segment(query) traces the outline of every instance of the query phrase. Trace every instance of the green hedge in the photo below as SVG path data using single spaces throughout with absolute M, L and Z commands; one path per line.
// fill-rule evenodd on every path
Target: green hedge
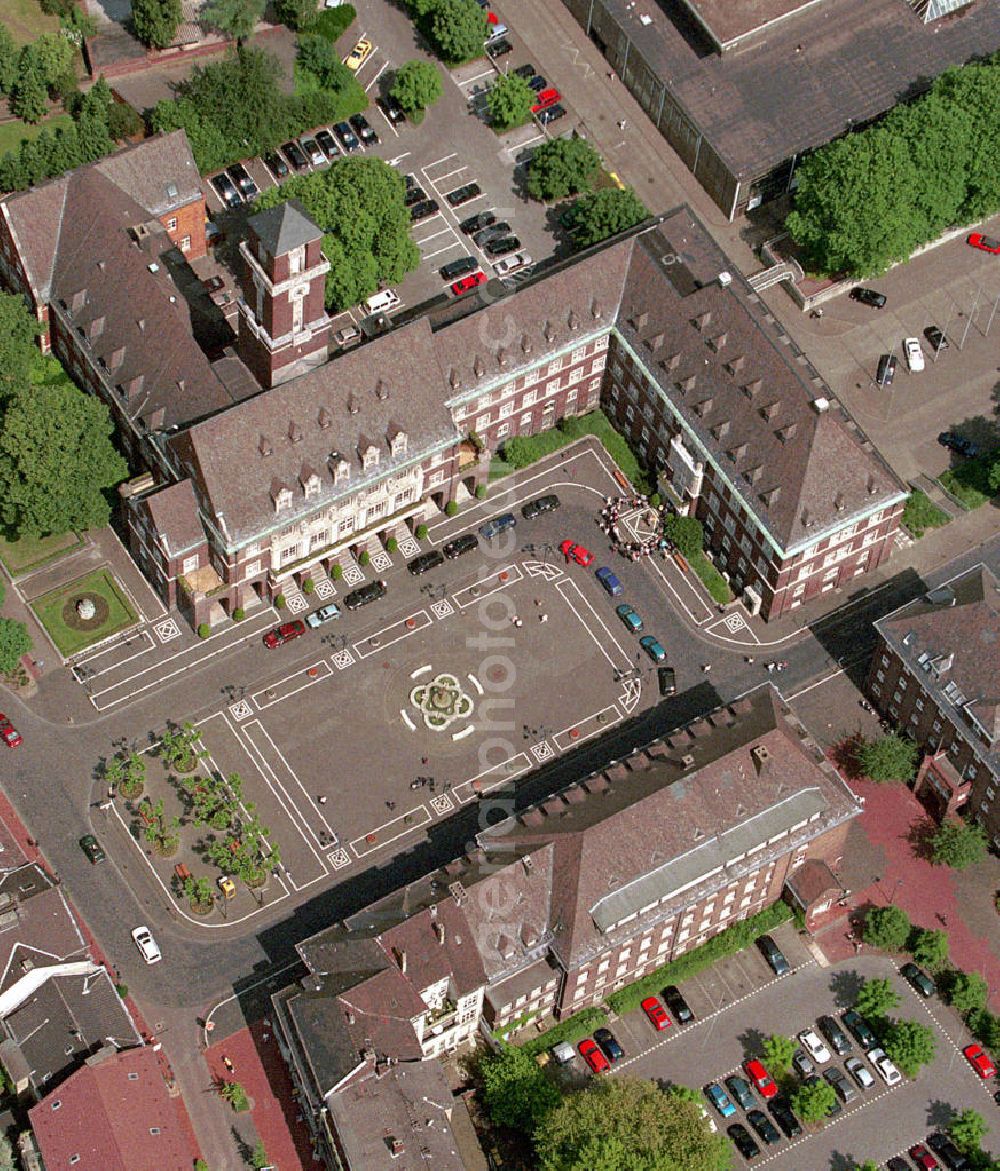
M 793 916 L 788 904 L 777 902 L 759 913 L 734 924 L 702 945 L 644 976 L 634 983 L 610 995 L 606 1001 L 615 1013 L 622 1014 L 634 1010 L 646 997 L 658 994 L 665 985 L 680 982 L 691 977 L 725 957 L 743 950 L 757 939 Z
M 714 600 L 722 605 L 731 601 L 733 596 L 729 586 L 725 579 L 705 554 L 702 552 L 688 561 L 692 569 L 706 587 Z
M 531 1056 L 535 1056 L 563 1041 L 574 1044 L 590 1034 L 596 1029 L 607 1024 L 607 1015 L 602 1008 L 589 1007 L 561 1021 L 550 1029 L 524 1043 L 521 1048 Z
M 332 42 L 338 40 L 355 19 L 357 14 L 355 8 L 349 4 L 343 4 L 333 9 L 326 9 L 318 13 L 306 26 L 308 33 L 322 36 Z
M 995 452 L 964 460 L 954 468 L 946 470 L 938 478 L 940 483 L 968 510 L 976 509 L 991 499 L 994 493 L 990 485 L 990 472 L 997 459 Z

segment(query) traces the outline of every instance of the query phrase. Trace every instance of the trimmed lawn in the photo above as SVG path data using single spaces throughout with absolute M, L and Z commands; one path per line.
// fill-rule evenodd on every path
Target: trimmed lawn
M 44 33 L 56 33 L 59 27 L 59 18 L 54 15 L 46 15 L 42 10 L 37 0 L 3 0 L 2 11 L 2 21 L 8 28 L 15 42 L 20 45 L 36 39 Z
M 0 123 L 0 155 L 18 150 L 22 139 L 35 139 L 44 128 L 53 133 L 60 127 L 68 126 L 72 121 L 69 115 L 61 114 L 50 118 L 38 124 L 29 124 L 18 120 Z
M 138 619 L 110 570 L 105 568 L 94 571 L 31 602 L 31 608 L 63 656 L 69 656 L 111 635 L 136 623 Z M 102 621 L 85 629 L 78 629 L 66 623 L 64 611 L 68 602 L 82 595 L 94 597 L 100 611 L 103 602 L 107 611 Z
M 66 534 L 45 536 L 41 538 L 25 537 L 13 541 L 0 537 L 0 558 L 11 576 L 15 578 L 29 570 L 56 559 L 68 552 L 82 546 L 82 539 L 75 533 L 71 532 Z

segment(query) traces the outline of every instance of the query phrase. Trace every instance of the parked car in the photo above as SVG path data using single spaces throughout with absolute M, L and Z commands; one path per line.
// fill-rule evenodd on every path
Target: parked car
M 909 1156 L 916 1166 L 922 1171 L 936 1171 L 941 1165 L 927 1147 L 922 1144 L 916 1144 L 909 1149 Z
M 626 627 L 633 633 L 640 633 L 643 629 L 643 622 L 641 617 L 630 604 L 621 604 L 616 607 L 616 613 Z
M 477 549 L 479 544 L 478 539 L 473 533 L 467 533 L 448 542 L 441 548 L 445 558 L 454 559 Z
M 474 234 L 473 238 L 476 245 L 482 247 L 491 240 L 503 237 L 509 234 L 511 230 L 509 222 L 503 221 L 496 222 L 495 217 L 487 221 L 486 225 Z M 484 216 L 492 216 L 492 213 L 479 213 Z
M 812 1062 L 818 1065 L 827 1064 L 832 1058 L 832 1054 L 815 1030 L 809 1029 L 798 1033 L 798 1039 L 809 1056 Z M 814 1072 L 811 1068 L 809 1072 Z
M 455 282 L 451 286 L 452 293 L 457 296 L 461 296 L 473 290 L 486 283 L 487 279 L 485 273 L 478 271 Z
M 791 970 L 788 961 L 769 935 L 765 935 L 757 938 L 757 946 L 777 977 L 783 976 L 788 974 Z
M 560 546 L 560 551 L 567 561 L 571 560 L 583 567 L 588 567 L 594 562 L 595 558 L 593 554 L 584 547 L 568 539 L 562 542 Z
M 521 246 L 521 242 L 517 236 L 509 235 L 510 236 L 494 237 L 490 238 L 484 245 L 484 250 L 490 257 L 499 257 L 518 250 Z
M 106 853 L 94 835 L 88 833 L 79 839 L 79 845 L 91 863 L 95 865 L 98 864 L 106 859 Z
M 513 50 L 513 44 L 503 36 L 498 39 L 487 42 L 486 47 L 487 53 L 491 59 L 495 60 L 506 55 Z
M 238 189 L 227 173 L 223 172 L 209 179 L 211 184 L 227 208 L 235 208 L 243 202 Z
M 851 1075 L 862 1090 L 866 1090 L 872 1087 L 875 1083 L 873 1075 L 865 1064 L 857 1056 L 847 1058 L 845 1062 L 845 1068 Z
M 529 87 L 537 93 L 538 93 L 547 88 L 548 88 L 548 82 L 544 75 L 534 74 L 529 81 Z
M 906 1160 L 901 1157 L 896 1156 L 889 1159 L 886 1164 L 887 1171 L 912 1171 L 911 1165 Z
M 660 665 L 657 669 L 658 690 L 661 697 L 667 697 L 676 693 L 676 674 L 675 669 L 671 666 Z
M 566 115 L 566 110 L 560 103 L 546 108 L 542 110 L 537 116 L 539 123 L 546 125 L 560 119 Z
M 508 512 L 492 519 L 486 522 L 478 529 L 481 536 L 488 540 L 491 539 L 516 525 L 516 519 L 513 513 Z
M 772 1145 L 781 1141 L 781 1136 L 778 1130 L 764 1112 L 759 1109 L 751 1109 L 747 1114 L 747 1119 L 759 1137 L 768 1145 Z
M 290 166 L 295 170 L 303 170 L 309 165 L 305 156 L 297 143 L 290 141 L 282 145 L 281 151 Z
M 317 167 L 325 164 L 327 160 L 326 156 L 314 138 L 306 137 L 299 140 L 300 147 L 308 160 L 312 165 Z
M 500 276 L 507 276 L 528 266 L 532 263 L 532 259 L 530 255 L 524 252 L 520 252 L 513 255 L 508 255 L 497 260 L 494 265 L 496 273 Z
M 442 565 L 445 559 L 442 552 L 438 550 L 431 550 L 417 556 L 408 563 L 407 570 L 411 575 L 420 576 Z
M 456 208 L 479 196 L 482 192 L 480 186 L 474 182 L 470 182 L 445 194 L 445 198 L 447 202 L 452 208 Z
M 340 155 L 341 151 L 332 134 L 329 130 L 324 128 L 318 131 L 315 135 L 316 141 L 323 151 L 328 159 L 332 160 Z
M 515 75 L 520 77 L 525 80 L 528 80 L 536 73 L 534 64 L 525 64 L 516 68 L 512 71 Z
M 712 1105 L 723 1118 L 728 1118 L 736 1114 L 736 1108 L 721 1086 L 714 1082 L 704 1086 L 704 1093 Z
M 595 1041 L 591 1038 L 587 1038 L 579 1043 L 578 1050 L 580 1054 L 594 1073 L 601 1073 L 609 1071 L 611 1067 L 607 1058 Z
M 906 337 L 903 342 L 904 354 L 910 372 L 920 372 L 924 370 L 925 366 L 924 356 L 920 344 L 919 339 L 915 337 Z
M 838 1055 L 843 1056 L 853 1051 L 854 1047 L 834 1017 L 827 1015 L 818 1018 L 819 1029 Z
M 858 302 L 881 310 L 887 302 L 887 297 L 883 294 L 869 288 L 863 287 L 856 287 L 850 291 L 850 297 Z
M 935 994 L 936 990 L 934 982 L 915 963 L 909 962 L 901 966 L 900 973 L 921 996 L 928 999 Z
M 463 221 L 459 225 L 461 231 L 467 235 L 472 235 L 496 224 L 497 223 L 495 214 L 491 211 L 481 211 Z
M 140 926 L 132 930 L 131 936 L 144 961 L 150 965 L 159 962 L 162 957 L 160 950 L 147 926 Z
M 551 1050 L 553 1056 L 557 1063 L 561 1065 L 566 1065 L 573 1061 L 577 1053 L 567 1041 L 560 1041 L 555 1044 Z
M 350 125 L 365 146 L 373 145 L 377 145 L 380 140 L 376 132 L 364 115 L 359 113 L 352 115 L 349 119 Z
M 344 608 L 352 611 L 382 598 L 387 592 L 387 586 L 385 582 L 380 580 L 375 580 L 364 585 L 344 596 L 342 600 Z
M 956 432 L 946 431 L 939 434 L 938 439 L 939 444 L 945 446 L 964 458 L 972 458 L 979 454 L 979 448 L 977 444 Z
M 532 520 L 545 513 L 560 508 L 560 499 L 554 494 L 547 494 L 526 503 L 521 509 L 522 515 L 526 520 Z
M 868 1051 L 867 1056 L 870 1063 L 888 1087 L 896 1086 L 903 1080 L 900 1072 L 882 1048 L 875 1048 Z
M 969 235 L 967 240 L 968 244 L 974 248 L 996 255 L 1000 255 L 1000 240 L 995 239 L 981 233 L 976 232 Z
M 306 616 L 306 623 L 312 628 L 316 628 L 330 621 L 340 618 L 340 609 L 335 603 L 329 603 Z
M 282 624 L 265 633 L 262 640 L 265 647 L 272 649 L 285 644 L 305 634 L 307 629 L 301 620 L 294 620 Z
M 480 269 L 479 260 L 471 256 L 466 256 L 443 265 L 438 272 L 445 281 L 452 281 Z
M 0 737 L 8 747 L 15 748 L 21 746 L 23 742 L 23 737 L 13 725 L 9 718 L 0 712 Z
M 962 1051 L 964 1056 L 981 1079 L 995 1078 L 997 1074 L 996 1066 L 988 1054 L 977 1044 L 968 1044 Z
M 372 42 L 366 38 L 361 37 L 344 60 L 344 64 L 352 71 L 357 72 L 372 53 L 374 46 Z
M 670 1026 L 671 1022 L 663 1006 L 656 997 L 648 997 L 641 1002 L 641 1007 L 647 1018 L 657 1031 L 662 1031 Z
M 263 161 L 275 180 L 279 182 L 287 177 L 289 173 L 289 169 L 285 160 L 275 151 L 268 151 L 263 156 Z
M 640 638 L 640 646 L 655 663 L 660 663 L 666 660 L 666 651 L 656 638 L 651 635 L 645 635 Z
M 726 1132 L 745 1161 L 749 1161 L 760 1155 L 760 1148 L 747 1129 L 741 1124 L 737 1123 L 729 1126 Z
M 769 1110 L 781 1129 L 788 1138 L 798 1137 L 802 1132 L 802 1127 L 791 1108 L 789 1101 L 783 1096 L 778 1096 L 769 1103 Z
M 815 1064 L 812 1059 L 805 1051 L 800 1049 L 793 1054 L 792 1061 L 792 1067 L 797 1074 L 804 1079 L 814 1074 L 816 1069 Z
M 940 1132 L 934 1132 L 927 1136 L 926 1144 L 950 1171 L 966 1171 L 970 1166 L 970 1162 L 967 1156 L 963 1154 L 949 1136 Z
M 350 124 L 345 121 L 336 123 L 333 127 L 333 131 L 345 152 L 354 152 L 360 148 L 360 141 L 351 128 Z
M 730 1095 L 744 1111 L 752 1110 L 758 1105 L 758 1101 L 752 1090 L 748 1081 L 737 1075 L 733 1075 L 726 1078 L 724 1082 L 726 1089 Z
M 243 199 L 249 202 L 259 194 L 259 189 L 256 183 L 242 163 L 236 163 L 229 167 L 227 173 L 236 185 Z
M 625 1056 L 624 1051 L 614 1034 L 608 1028 L 597 1028 L 593 1034 L 595 1039 L 610 1062 L 614 1063 L 620 1060 Z
M 846 1028 L 862 1048 L 866 1051 L 877 1046 L 877 1040 L 867 1021 L 858 1013 L 852 1009 L 841 1014 L 841 1018 Z
M 405 113 L 397 100 L 390 93 L 384 96 L 376 99 L 376 104 L 391 125 L 396 126 L 406 121 Z
M 838 1067 L 834 1066 L 824 1071 L 823 1077 L 834 1089 L 841 1101 L 848 1104 L 857 1098 L 857 1092 L 847 1079 L 844 1074 Z
M 777 1095 L 777 1087 L 773 1080 L 760 1060 L 755 1058 L 744 1061 L 743 1068 L 759 1093 L 767 1100 Z
M 623 587 L 617 577 L 609 567 L 600 567 L 595 572 L 595 576 L 607 593 L 612 597 L 619 596 L 624 592 Z
M 947 337 L 943 331 L 935 325 L 930 325 L 923 330 L 925 339 L 935 353 L 945 349 L 949 348 L 949 342 Z
M 876 384 L 881 387 L 887 387 L 892 384 L 894 377 L 897 363 L 895 355 L 887 353 L 883 353 L 879 358 L 877 366 L 876 379 Z
M 550 87 L 540 91 L 537 96 L 537 101 L 531 108 L 531 114 L 538 114 L 543 110 L 552 106 L 559 102 L 561 95 L 557 89 Z

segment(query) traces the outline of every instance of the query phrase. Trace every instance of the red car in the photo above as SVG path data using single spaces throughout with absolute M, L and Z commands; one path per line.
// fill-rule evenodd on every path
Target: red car
M 995 239 L 977 232 L 969 235 L 967 239 L 967 243 L 974 248 L 985 251 L 992 254 L 1000 255 L 1000 240 Z
M 456 296 L 460 296 L 485 283 L 487 279 L 486 275 L 482 271 L 478 271 L 457 281 L 451 285 L 451 290 Z
M 761 1062 L 757 1059 L 751 1059 L 744 1062 L 743 1068 L 755 1087 L 764 1099 L 770 1099 L 778 1093 L 777 1087 Z
M 671 1025 L 670 1019 L 659 1000 L 655 997 L 649 997 L 641 1002 L 641 1007 L 652 1025 L 658 1031 L 662 1031 Z
M 569 540 L 564 540 L 559 548 L 561 552 L 568 560 L 572 559 L 579 565 L 583 567 L 588 567 L 594 562 L 595 556 L 585 548 Z
M 538 114 L 543 110 L 559 102 L 561 96 L 558 90 L 554 88 L 547 88 L 539 92 L 536 104 L 531 107 L 532 114 Z
M 933 1171 L 940 1168 L 940 1164 L 937 1160 L 923 1144 L 917 1144 L 909 1149 L 909 1153 L 910 1157 L 916 1165 L 924 1171 Z
M 269 650 L 284 644 L 306 633 L 306 627 L 302 621 L 297 620 L 284 623 L 264 634 L 263 643 Z
M 963 1054 L 980 1078 L 985 1080 L 996 1076 L 997 1072 L 995 1064 L 978 1044 L 970 1044 L 963 1049 Z
M 0 735 L 8 747 L 15 748 L 22 744 L 22 736 L 13 726 L 10 721 L 4 714 L 0 713 Z
M 610 1063 L 600 1048 L 592 1038 L 587 1038 L 578 1044 L 578 1050 L 580 1054 L 594 1073 L 602 1073 L 610 1070 Z

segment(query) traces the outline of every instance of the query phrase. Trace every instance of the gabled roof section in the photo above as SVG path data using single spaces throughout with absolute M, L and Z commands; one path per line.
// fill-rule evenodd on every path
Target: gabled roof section
M 174 557 L 187 550 L 197 547 L 207 539 L 200 517 L 197 500 L 190 480 L 183 480 L 159 489 L 146 496 L 143 501 L 148 510 L 155 530 L 167 556 Z
M 27 192 L 11 195 L 4 202 L 4 209 L 23 263 L 29 283 L 40 302 L 49 300 L 55 259 L 59 240 L 70 177 L 64 175 Z
M 248 219 L 248 227 L 253 231 L 272 257 L 283 255 L 322 237 L 322 231 L 309 217 L 304 207 L 299 200 L 291 198 Z
M 94 168 L 153 216 L 160 217 L 203 196 L 199 174 L 184 131 L 177 130 L 164 133 L 109 155 L 94 164 Z M 77 174 L 85 173 L 88 168 L 82 168 Z

